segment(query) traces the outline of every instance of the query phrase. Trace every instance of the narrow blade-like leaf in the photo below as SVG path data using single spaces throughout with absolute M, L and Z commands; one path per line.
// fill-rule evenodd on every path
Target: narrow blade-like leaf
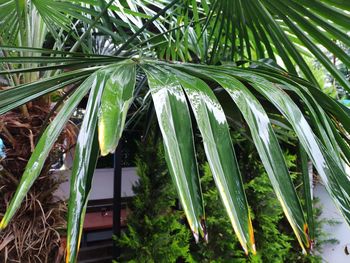
M 285 162 L 282 151 L 279 145 L 278 141 L 270 123 L 269 119 L 265 111 L 257 99 L 253 95 L 241 82 L 234 78 L 225 74 L 221 74 L 208 71 L 207 73 L 211 78 L 219 83 L 229 94 L 240 110 L 250 129 L 251 134 L 260 157 L 269 177 L 277 197 L 281 204 L 284 212 L 290 223 L 294 231 L 301 246 L 305 251 L 309 246 L 309 240 L 306 231 L 308 227 L 304 217 L 303 211 Z
M 255 246 L 253 228 L 243 185 L 230 135 L 229 129 L 224 112 L 214 94 L 207 84 L 200 79 L 173 69 L 171 74 L 175 74 L 178 80 L 183 87 L 189 100 L 200 131 L 202 136 L 206 155 L 217 187 L 227 213 L 239 240 L 245 252 L 251 251 L 255 254 Z
M 178 83 L 175 77 L 160 70 L 150 65 L 143 64 L 142 66 L 147 75 L 150 88 L 160 129 L 163 137 L 165 152 L 169 169 L 178 192 L 178 194 L 194 236 L 198 240 L 200 232 L 206 239 L 206 233 L 204 219 L 204 211 L 198 173 L 197 162 L 195 156 L 192 126 L 185 95 L 181 87 Z
M 323 181 L 327 190 L 331 195 L 337 206 L 343 214 L 346 220 L 350 225 L 350 183 L 349 178 L 345 173 L 340 166 L 330 154 L 331 154 L 316 137 L 308 123 L 300 110 L 289 96 L 288 94 L 275 85 L 265 79 L 256 76 L 253 78 L 254 84 L 251 85 L 276 106 L 292 125 L 303 147 L 312 161 Z
M 67 248 L 66 263 L 75 263 L 76 261 L 82 230 L 82 226 L 87 202 L 86 202 L 90 189 L 93 170 L 94 170 L 92 166 L 96 163 L 96 156 L 98 153 L 95 146 L 96 144 L 96 139 L 98 116 L 98 111 L 103 90 L 107 77 L 110 72 L 111 71 L 103 69 L 93 74 L 93 81 L 85 114 L 80 130 L 75 148 L 74 160 L 72 170 L 68 211 L 67 242 Z
M 309 229 L 310 241 L 314 240 L 315 236 L 315 227 L 313 210 L 312 197 L 312 173 L 310 179 L 309 164 L 309 160 L 307 155 L 301 145 L 299 145 L 299 152 L 301 167 L 301 171 L 303 182 L 303 191 L 305 203 L 307 218 Z M 311 180 L 311 185 L 310 183 Z
M 51 92 L 64 87 L 70 84 L 75 83 L 85 78 L 97 69 L 95 68 L 90 68 L 86 69 L 83 69 L 61 74 L 61 75 L 56 76 L 48 78 L 32 83 L 20 85 L 4 91 L 0 91 L 0 115 L 19 106 L 37 98 Z

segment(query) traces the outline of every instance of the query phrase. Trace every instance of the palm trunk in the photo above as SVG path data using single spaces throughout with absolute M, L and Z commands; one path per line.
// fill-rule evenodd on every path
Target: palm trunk
M 54 176 L 50 170 L 53 163 L 57 160 L 57 156 L 62 149 L 62 145 L 59 141 L 55 146 L 48 159 L 39 178 L 32 187 L 25 202 L 23 202 L 19 211 L 5 230 L 0 233 L 0 262 L 55 262 L 55 258 L 58 256 L 60 244 L 60 229 L 65 229 L 65 217 L 66 205 L 64 201 L 55 199 L 54 192 L 63 180 Z M 41 130 L 45 118 L 50 110 L 49 104 L 39 101 L 27 107 L 30 118 L 26 118 L 20 110 L 15 110 L 1 116 L 0 119 L 0 124 L 2 124 L 1 135 L 6 148 L 6 158 L 0 162 L 0 213 L 4 213 L 15 191 L 19 181 L 23 173 L 27 162 L 35 146 L 35 142 Z

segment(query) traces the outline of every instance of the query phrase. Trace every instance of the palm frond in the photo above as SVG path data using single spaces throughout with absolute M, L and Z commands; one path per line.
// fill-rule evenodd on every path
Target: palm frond
M 134 92 L 136 68 L 146 73 L 153 102 L 160 129 L 163 137 L 168 166 L 193 233 L 197 237 L 201 234 L 206 239 L 205 217 L 201 189 L 199 184 L 190 111 L 191 108 L 202 137 L 207 158 L 229 218 L 242 246 L 246 253 L 255 252 L 253 229 L 241 178 L 229 133 L 229 123 L 222 107 L 228 108 L 237 106 L 249 128 L 252 138 L 283 209 L 303 249 L 307 251 L 310 247 L 312 235 L 308 228 L 312 221 L 309 204 L 305 212 L 300 203 L 293 184 L 289 176 L 277 137 L 271 123 L 294 131 L 308 158 L 312 161 L 334 201 L 348 223 L 350 223 L 350 184 L 348 176 L 344 173 L 343 162 L 350 162 L 348 133 L 350 129 L 350 120 L 347 109 L 336 101 L 324 94 L 311 84 L 294 76 L 287 76 L 282 70 L 261 67 L 251 68 L 242 68 L 235 66 L 208 66 L 192 64 L 168 63 L 155 60 L 144 60 L 124 60 L 115 64 L 89 68 L 89 74 L 83 75 L 79 72 L 67 73 L 29 85 L 38 84 L 41 94 L 52 90 L 53 82 L 72 80 L 86 80 L 69 97 L 54 120 L 47 128 L 36 147 L 26 169 L 16 193 L 1 223 L 1 228 L 5 227 L 12 218 L 33 182 L 38 176 L 47 155 L 54 142 L 80 100 L 91 88 L 87 110 L 79 136 L 74 160 L 69 208 L 68 251 L 67 262 L 75 262 L 79 244 L 87 198 L 92 178 L 95 161 L 98 155 L 97 140 L 91 138 L 100 138 L 100 150 L 104 154 L 115 150 L 123 128 L 130 101 L 149 92 Z M 221 87 L 233 100 L 221 106 L 222 102 L 214 91 L 217 87 Z M 17 106 L 28 101 L 25 97 L 36 98 L 38 91 L 27 89 L 25 96 L 18 100 Z M 13 108 L 14 100 L 0 105 L 0 113 Z M 0 98 L 9 99 L 9 93 L 22 87 L 17 87 L 4 91 L 0 91 Z M 112 107 L 108 106 L 113 98 L 120 101 Z M 269 101 L 275 108 L 265 107 Z M 142 84 L 138 89 L 147 87 Z
M 208 3 L 204 0 L 200 3 L 193 1 L 181 15 L 188 16 L 187 20 L 192 22 L 184 27 L 182 31 L 183 36 L 193 28 L 196 36 L 194 45 L 207 52 L 193 53 L 197 48 L 192 47 L 190 57 L 194 59 L 198 58 L 203 62 L 213 64 L 223 61 L 236 61 L 241 60 L 249 61 L 270 58 L 283 63 L 286 70 L 293 74 L 303 76 L 316 85 L 318 85 L 304 57 L 309 56 L 316 58 L 334 77 L 346 90 L 350 91 L 349 81 L 340 73 L 330 59 L 324 53 L 325 49 L 340 60 L 349 68 L 349 56 L 341 49 L 340 45 L 350 46 L 350 37 L 348 33 L 350 29 L 350 23 L 349 6 L 342 2 L 333 1 L 299 0 L 292 0 L 287 4 L 281 0 L 274 1 L 270 0 L 252 1 L 230 0 L 213 0 Z M 169 42 L 173 49 L 181 50 L 183 38 L 179 38 L 173 43 Z M 199 26 L 202 30 L 198 35 Z M 171 58 L 176 60 L 178 56 Z M 304 53 L 306 48 L 308 52 Z

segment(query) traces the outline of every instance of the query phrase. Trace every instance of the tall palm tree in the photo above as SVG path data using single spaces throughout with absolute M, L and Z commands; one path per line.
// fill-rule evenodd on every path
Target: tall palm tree
M 190 226 L 195 238 L 206 238 L 205 217 L 193 139 L 192 121 L 196 122 L 202 138 L 206 155 L 228 216 L 245 253 L 255 253 L 254 232 L 240 173 L 228 130 L 245 122 L 285 214 L 303 250 L 308 252 L 313 240 L 312 203 L 308 175 L 304 174 L 305 209 L 301 204 L 289 174 L 276 133 L 276 126 L 293 131 L 300 142 L 303 161 L 310 159 L 344 218 L 350 224 L 350 182 L 344 168 L 350 161 L 349 137 L 350 125 L 349 110 L 323 93 L 305 60 L 305 56 L 314 56 L 347 91 L 350 87 L 349 82 L 322 52 L 328 50 L 349 66 L 350 57 L 336 44 L 335 39 L 349 47 L 350 5 L 343 0 L 290 0 L 287 5 L 283 0 L 234 1 L 222 0 L 204 1 L 189 0 L 127 1 L 52 1 L 47 2 L 33 1 L 41 4 L 47 18 L 55 18 L 48 12 L 54 8 L 55 12 L 73 20 L 71 30 L 64 34 L 67 39 L 76 39 L 77 43 L 57 51 L 24 47 L 2 47 L 2 51 L 31 52 L 36 56 L 8 56 L 0 58 L 0 62 L 24 67 L 4 70 L 3 74 L 52 71 L 56 73 L 36 82 L 16 86 L 0 93 L 0 115 L 71 83 L 81 83 L 62 104 L 57 114 L 40 138 L 27 165 L 17 190 L 1 222 L 0 227 L 5 228 L 39 174 L 53 145 L 81 100 L 89 93 L 85 114 L 77 141 L 72 172 L 67 235 L 67 262 L 75 262 L 80 240 L 87 200 L 98 155 L 105 155 L 114 151 L 124 128 L 130 106 L 136 98 L 151 97 L 164 143 L 167 162 Z M 115 45 L 115 53 L 111 55 L 90 54 L 91 40 L 97 35 L 108 36 Z M 148 85 L 136 84 L 136 77 L 140 72 L 146 76 Z M 38 67 L 24 66 L 29 61 Z

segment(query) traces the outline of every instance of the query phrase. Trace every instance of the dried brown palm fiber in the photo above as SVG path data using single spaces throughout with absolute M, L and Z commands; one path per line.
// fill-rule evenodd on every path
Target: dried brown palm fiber
M 60 232 L 64 234 L 66 206 L 65 202 L 54 197 L 53 194 L 62 182 L 62 178 L 53 175 L 50 169 L 52 164 L 56 162 L 58 156 L 67 148 L 71 147 L 70 143 L 74 142 L 75 132 L 73 125 L 70 124 L 64 131 L 54 146 L 44 166 L 42 173 L 34 184 L 22 205 L 9 225 L 5 230 L 0 233 L 0 262 L 19 262 L 24 263 L 51 262 L 55 262 L 57 257 L 61 257 L 62 251 Z M 50 111 L 49 107 L 34 104 L 29 108 L 30 118 L 26 118 L 18 111 L 12 111 L 0 116 L 0 134 L 6 146 L 6 158 L 0 162 L 2 169 L 0 172 L 0 217 L 5 211 L 17 186 L 26 164 L 31 154 L 36 140 L 39 135 L 47 115 Z
M 60 182 L 53 176 L 48 173 L 46 177 L 42 176 L 37 180 L 38 187 L 34 186 L 22 204 L 19 211 L 6 229 L 0 234 L 0 244 L 6 243 L 4 246 L 7 252 L 8 262 L 16 262 L 20 259 L 20 262 L 53 262 L 60 246 L 60 230 L 65 230 L 65 217 L 66 207 L 64 201 L 58 201 L 52 195 L 51 190 L 56 189 Z M 0 262 L 5 262 L 4 248 L 0 253 Z M 6 194 L 2 196 L 7 205 L 10 200 L 10 195 Z M 0 209 L 2 213 L 6 208 L 6 206 Z M 8 241 L 10 235 L 14 237 Z M 7 192 L 5 186 L 5 191 L 0 192 Z M 1 176 L 1 179 L 5 178 Z

